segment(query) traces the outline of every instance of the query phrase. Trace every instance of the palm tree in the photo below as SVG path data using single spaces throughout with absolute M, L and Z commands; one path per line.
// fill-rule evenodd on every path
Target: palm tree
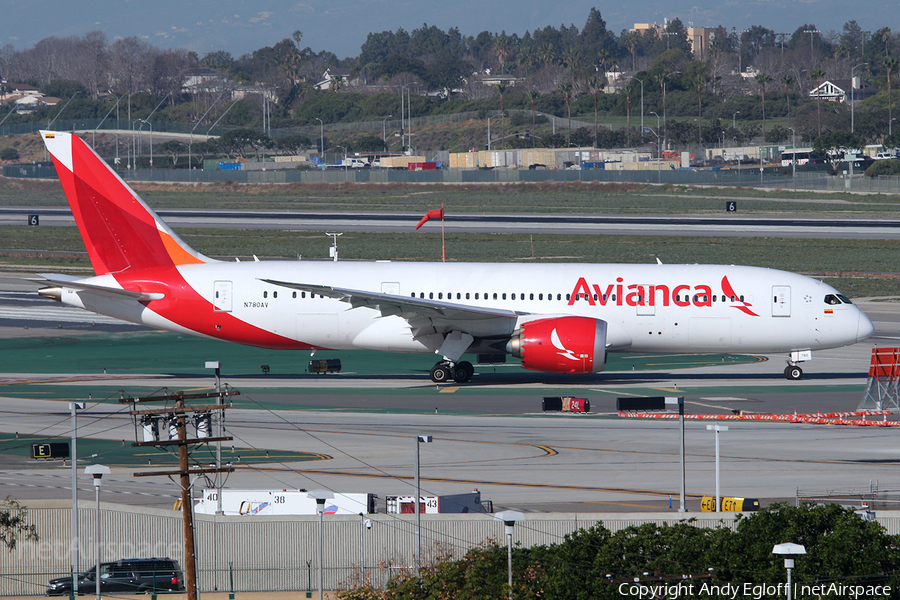
M 571 115 L 570 100 L 574 87 L 572 82 L 565 82 L 559 85 L 559 91 L 564 94 L 566 106 L 567 106 L 568 119 L 567 140 L 567 149 L 570 145 L 571 123 Z
M 603 88 L 605 84 L 605 78 L 600 76 L 593 76 L 587 80 L 587 87 L 591 92 L 593 96 L 594 106 L 594 147 L 597 148 L 598 136 L 597 130 L 598 124 L 598 110 L 597 95 Z
M 887 56 L 883 59 L 883 63 L 887 71 L 888 96 L 889 118 L 889 130 L 892 134 L 892 93 L 891 89 L 892 85 L 892 72 L 896 70 L 898 65 L 898 60 L 891 56 Z
M 790 104 L 789 87 L 793 82 L 793 78 L 791 74 L 786 74 L 782 76 L 781 81 L 784 85 L 785 92 L 786 96 L 787 106 L 787 111 L 789 119 L 789 129 L 791 125 Z
M 531 103 L 532 117 L 532 130 L 531 134 L 532 140 L 532 145 L 534 148 L 534 142 L 535 136 L 534 136 L 536 124 L 535 101 L 540 95 L 538 91 L 532 89 L 527 93 L 527 97 L 528 97 Z
M 761 72 L 756 75 L 755 79 L 761 85 L 762 99 L 763 127 L 763 143 L 766 139 L 765 114 L 765 88 L 766 84 L 774 80 L 769 74 Z
M 826 75 L 825 71 L 819 68 L 810 71 L 810 75 L 816 80 L 817 120 L 817 135 L 821 135 L 821 120 L 820 118 L 821 106 L 819 90 L 819 80 Z
M 629 31 L 626 35 L 624 44 L 629 50 L 629 51 L 632 56 L 632 70 L 635 70 L 635 56 L 636 48 L 640 41 L 640 34 L 636 31 Z

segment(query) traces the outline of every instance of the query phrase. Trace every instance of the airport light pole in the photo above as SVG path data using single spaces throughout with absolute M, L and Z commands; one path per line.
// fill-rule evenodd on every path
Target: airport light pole
M 789 127 L 792 133 L 792 161 L 791 159 L 792 166 L 792 181 L 794 190 L 796 191 L 796 148 L 795 131 L 793 127 Z
M 707 425 L 706 427 L 708 431 L 715 431 L 715 458 L 716 500 L 716 512 L 718 513 L 722 512 L 721 508 L 720 499 L 720 438 L 719 434 L 723 431 L 728 431 L 728 426 L 720 425 Z
M 851 68 L 851 133 L 855 133 L 855 93 L 854 76 L 853 74 L 856 68 L 863 66 L 867 66 L 869 63 L 861 63 Z
M 806 551 L 803 545 L 792 543 L 776 544 L 773 548 L 773 554 L 784 556 L 784 565 L 787 571 L 787 600 L 792 600 L 792 571 L 794 567 L 794 560 L 797 555 L 805 555 Z
M 85 468 L 85 474 L 92 476 L 95 490 L 96 506 L 96 514 L 95 518 L 96 522 L 96 569 L 94 575 L 95 582 L 96 600 L 101 600 L 100 577 L 101 553 L 101 542 L 100 538 L 101 532 L 100 509 L 100 488 L 103 475 L 111 472 L 109 467 L 102 465 L 91 465 Z
M 324 556 L 324 544 L 323 521 L 324 508 L 326 500 L 334 497 L 333 493 L 327 490 L 321 489 L 317 489 L 307 493 L 307 497 L 315 499 L 317 504 L 317 512 L 319 516 L 318 537 L 318 599 L 323 600 L 324 578 L 324 568 L 323 564 Z
M 415 530 L 415 558 L 416 566 L 419 566 L 421 559 L 421 508 L 420 501 L 421 497 L 420 480 L 420 452 L 419 447 L 420 443 L 432 443 L 433 437 L 429 435 L 417 435 L 415 439 L 415 504 L 416 523 Z
M 314 118 L 320 122 L 320 158 L 324 158 L 324 123 L 319 117 Z
M 520 512 L 508 510 L 509 511 L 503 511 L 494 515 L 495 520 L 503 521 L 505 526 L 505 531 L 507 539 L 508 577 L 509 598 L 512 600 L 513 596 L 513 581 L 512 558 L 512 538 L 514 531 L 515 522 L 520 521 L 524 519 L 524 514 Z
M 387 119 L 392 117 L 392 115 L 387 115 L 387 116 L 383 118 L 383 134 L 382 138 L 385 150 L 387 150 L 386 129 L 386 121 Z
M 77 579 L 79 571 L 79 522 L 78 518 L 77 477 L 77 411 L 85 409 L 85 403 L 73 402 L 68 404 L 71 414 L 72 433 L 71 438 L 72 484 L 72 581 L 73 598 L 77 593 Z
M 644 126 L 644 93 L 643 95 L 644 87 L 644 83 L 640 78 L 632 77 L 640 83 L 641 89 L 641 129 L 643 134 Z

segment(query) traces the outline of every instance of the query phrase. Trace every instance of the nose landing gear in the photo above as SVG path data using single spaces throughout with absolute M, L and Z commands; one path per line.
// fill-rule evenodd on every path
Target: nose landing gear
M 803 375 L 803 371 L 799 366 L 793 365 L 788 365 L 784 372 L 786 379 L 791 380 L 800 380 Z

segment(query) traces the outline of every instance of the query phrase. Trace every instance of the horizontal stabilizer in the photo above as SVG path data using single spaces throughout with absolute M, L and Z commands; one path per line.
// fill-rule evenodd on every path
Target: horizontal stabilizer
M 53 284 L 60 287 L 93 292 L 97 293 L 110 295 L 119 299 L 128 298 L 138 301 L 145 301 L 158 300 L 164 298 L 164 294 L 158 293 L 150 293 L 150 294 L 88 283 L 81 279 L 72 276 L 61 274 L 38 274 L 45 279 L 39 281 Z

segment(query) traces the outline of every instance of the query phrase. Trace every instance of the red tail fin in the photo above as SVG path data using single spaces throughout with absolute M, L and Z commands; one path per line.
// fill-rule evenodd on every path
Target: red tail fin
M 97 275 L 204 262 L 210 261 L 184 243 L 105 162 L 81 139 L 71 133 L 42 131 L 43 140 L 54 161 L 56 169 L 94 269 Z

